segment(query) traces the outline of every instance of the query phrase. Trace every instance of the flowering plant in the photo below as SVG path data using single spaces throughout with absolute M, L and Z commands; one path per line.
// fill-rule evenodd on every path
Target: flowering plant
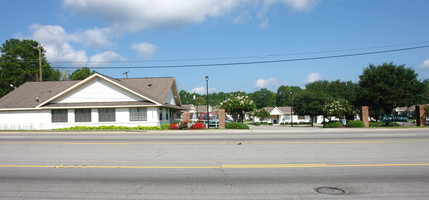
M 226 112 L 231 114 L 234 119 L 234 121 L 243 121 L 245 113 L 252 110 L 256 107 L 253 101 L 247 96 L 236 95 L 232 95 L 220 103 L 220 107 L 221 109 L 225 109 Z
M 171 124 L 169 127 L 169 129 L 175 130 L 179 129 L 179 128 L 178 124 Z
M 206 128 L 204 124 L 197 122 L 195 124 L 190 127 L 190 129 L 205 129 Z

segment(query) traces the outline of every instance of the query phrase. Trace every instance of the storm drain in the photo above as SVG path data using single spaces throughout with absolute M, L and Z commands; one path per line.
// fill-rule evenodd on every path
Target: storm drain
M 318 193 L 332 195 L 340 195 L 345 194 L 345 191 L 341 189 L 333 187 L 319 187 L 314 190 Z

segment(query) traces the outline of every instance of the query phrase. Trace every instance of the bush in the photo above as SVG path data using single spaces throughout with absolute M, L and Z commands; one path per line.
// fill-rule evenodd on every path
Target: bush
M 324 128 L 337 128 L 342 127 L 342 126 L 341 122 L 335 121 L 333 122 L 329 122 L 324 125 Z
M 164 130 L 168 130 L 170 126 L 170 124 L 163 124 L 162 126 L 161 124 L 161 129 Z
M 190 127 L 190 129 L 205 129 L 206 127 L 204 124 L 197 122 L 195 124 Z
M 386 123 L 384 122 L 369 122 L 370 127 L 386 127 Z M 401 125 L 395 122 L 391 122 L 387 124 L 389 125 L 387 126 L 390 126 L 397 127 Z
M 260 126 L 262 124 L 259 122 L 255 122 L 254 125 L 256 126 Z
M 169 128 L 169 129 L 174 130 L 180 129 L 179 128 L 178 124 L 174 123 L 170 125 Z
M 68 128 L 64 128 L 54 129 L 55 130 L 77 130 L 81 131 L 96 130 L 161 130 L 161 128 L 157 126 L 140 126 L 140 125 L 136 127 L 117 126 L 111 125 L 109 126 L 104 125 L 100 126 L 76 126 Z
M 188 128 L 188 122 L 183 122 L 179 124 L 179 129 L 182 130 L 187 130 Z
M 225 126 L 226 129 L 249 129 L 249 128 L 246 124 L 237 122 L 229 122 L 231 123 L 226 123 Z
M 364 123 L 362 121 L 356 120 L 350 120 L 352 121 L 347 121 L 347 125 L 345 126 L 350 127 L 364 127 Z

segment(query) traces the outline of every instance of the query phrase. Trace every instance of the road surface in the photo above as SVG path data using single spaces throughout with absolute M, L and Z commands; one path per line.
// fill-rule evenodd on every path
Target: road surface
M 294 130 L 287 132 L 270 132 L 266 131 L 239 133 L 235 132 L 213 133 L 158 133 L 98 134 L 51 134 L 27 133 L 21 134 L 0 134 L 0 199 L 7 199 L 429 199 L 429 129 L 348 129 L 331 131 L 324 129 Z

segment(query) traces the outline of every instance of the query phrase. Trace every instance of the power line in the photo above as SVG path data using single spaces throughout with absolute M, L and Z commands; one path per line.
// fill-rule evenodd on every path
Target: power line
M 366 55 L 386 53 L 404 51 L 426 48 L 428 49 L 429 45 L 422 45 L 424 46 L 419 46 L 404 48 L 386 50 L 378 51 L 367 52 L 348 54 L 333 55 L 327 56 L 312 57 L 300 58 L 286 59 L 274 60 L 260 61 L 240 62 L 218 63 L 201 64 L 169 65 L 142 66 L 124 66 L 102 67 L 91 67 L 89 68 L 104 69 L 117 69 L 124 68 L 135 69 L 166 68 L 184 68 L 205 67 L 224 66 L 241 65 L 264 64 L 274 63 L 293 62 L 301 61 L 316 60 L 327 59 L 347 57 L 360 56 Z M 57 69 L 66 68 L 81 68 L 79 67 L 52 67 Z
M 364 50 L 385 48 L 394 47 L 406 46 L 429 43 L 429 41 L 421 41 L 419 42 L 407 43 L 378 46 L 371 47 L 355 48 L 335 50 L 319 51 L 308 52 L 288 53 L 271 54 L 265 55 L 241 56 L 222 57 L 202 58 L 178 59 L 153 60 L 133 60 L 99 61 L 95 61 L 89 62 L 85 61 L 53 61 L 48 63 L 55 64 L 83 64 L 85 65 L 89 63 L 99 64 L 108 63 L 112 64 L 115 63 L 144 63 L 167 62 L 175 62 L 198 61 L 221 60 L 244 59 L 265 59 L 271 57 L 289 56 L 308 55 L 315 54 L 332 53 L 343 52 Z M 37 62 L 38 60 L 31 61 L 30 59 L 26 61 L 19 61 L 21 62 L 28 63 Z M 74 67 L 57 67 L 60 68 L 76 68 Z

